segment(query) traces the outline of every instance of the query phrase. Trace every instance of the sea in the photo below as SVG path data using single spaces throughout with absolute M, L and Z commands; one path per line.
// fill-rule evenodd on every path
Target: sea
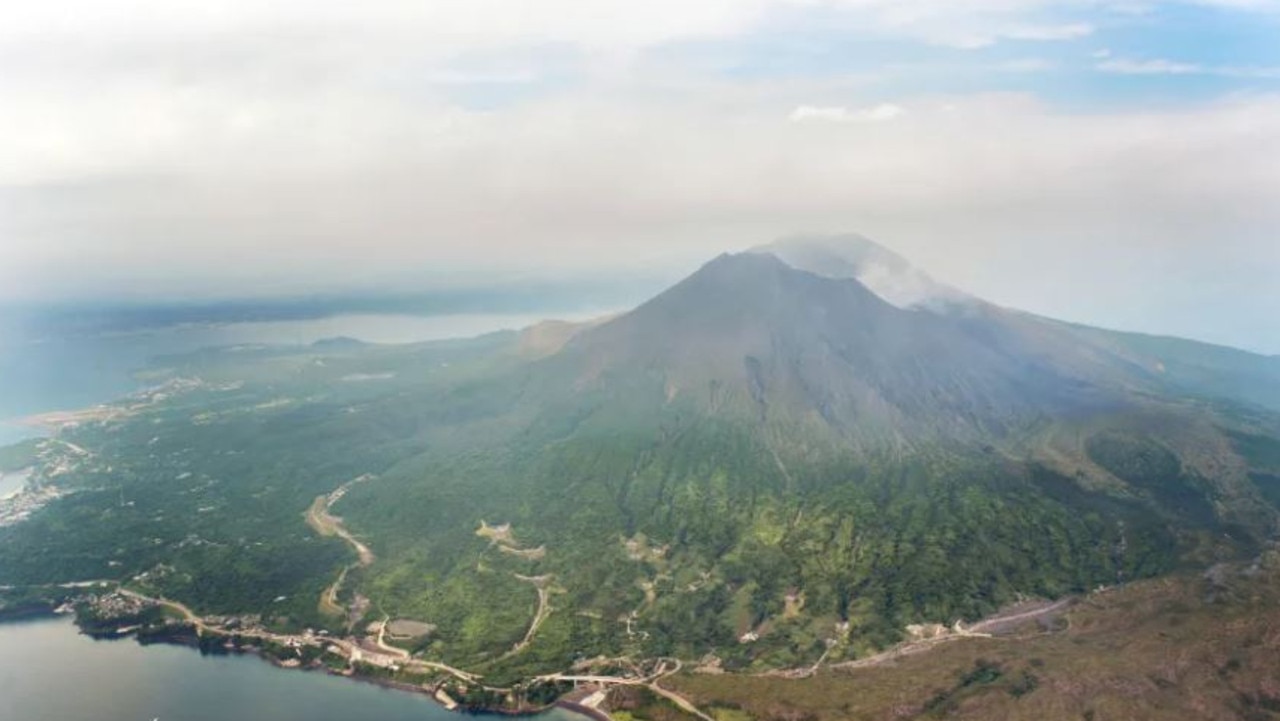
M 426 696 L 317 672 L 277 668 L 252 655 L 203 656 L 193 648 L 167 645 L 141 646 L 132 639 L 96 640 L 80 634 L 68 616 L 0 623 L 0 719 L 7 721 L 458 721 L 469 718 L 443 708 Z M 585 717 L 558 708 L 535 717 L 539 721 L 585 721 Z M 470 718 L 511 718 L 481 714 Z

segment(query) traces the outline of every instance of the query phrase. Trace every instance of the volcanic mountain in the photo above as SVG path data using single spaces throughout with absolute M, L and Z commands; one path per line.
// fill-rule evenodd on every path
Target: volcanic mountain
M 1250 551 L 1265 543 L 1276 527 L 1280 482 L 1280 360 L 1208 344 L 1083 327 L 997 306 L 939 283 L 891 252 L 859 236 L 797 238 L 714 259 L 689 277 L 628 313 L 574 332 L 559 328 L 563 347 L 516 370 L 501 411 L 472 427 L 489 439 L 516 431 L 521 480 L 508 489 L 568 505 L 545 537 L 554 545 L 575 543 L 586 516 L 626 537 L 662 538 L 681 562 L 724 579 L 740 607 L 718 606 L 711 616 L 739 630 L 780 619 L 788 587 L 838 619 L 860 618 L 870 635 L 890 634 L 882 624 L 969 613 L 998 605 L 1011 592 L 1050 594 L 1167 571 L 1193 558 Z
M 785 435 L 816 434 L 833 442 L 902 449 L 936 443 L 1018 446 L 1052 427 L 1084 430 L 1097 425 L 1153 424 L 1166 434 L 1204 430 L 1213 400 L 1271 411 L 1280 410 L 1280 359 L 1189 341 L 1115 332 L 1073 325 L 993 305 L 936 282 L 898 256 L 860 236 L 792 238 L 742 254 L 719 256 L 683 281 L 629 313 L 581 332 L 548 364 L 573 373 L 573 389 L 610 393 L 643 387 L 669 405 L 684 401 L 699 414 L 743 420 Z
M 1234 556 L 1248 556 L 1272 540 L 1280 514 L 1280 359 L 1191 341 L 1088 328 L 997 306 L 941 283 L 865 237 L 796 237 L 717 258 L 634 310 L 590 324 L 545 324 L 522 332 L 398 348 L 358 345 L 210 352 L 166 360 L 166 372 L 235 391 L 174 396 L 68 433 L 108 470 L 78 480 L 87 489 L 122 487 L 123 492 L 76 494 L 76 515 L 9 529 L 0 546 L 0 582 L 64 581 L 50 570 L 73 564 L 76 579 L 166 568 L 156 591 L 203 609 L 270 614 L 325 628 L 313 599 L 325 587 L 325 610 L 339 601 L 437 627 L 412 649 L 430 658 L 516 675 L 562 669 L 567 659 L 715 655 L 726 668 L 768 668 L 855 657 L 899 639 L 906 625 L 974 618 L 1025 596 L 1055 597 Z M 346 573 L 334 547 L 314 542 L 300 514 L 322 494 L 377 560 Z M 173 553 L 150 519 L 118 505 L 134 495 L 174 527 Z M 193 467 L 211 477 L 193 490 L 172 480 Z

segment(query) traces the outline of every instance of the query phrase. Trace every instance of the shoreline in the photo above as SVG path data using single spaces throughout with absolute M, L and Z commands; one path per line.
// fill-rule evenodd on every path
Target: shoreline
M 131 625 L 90 629 L 73 614 L 58 611 L 62 603 L 44 602 L 15 608 L 0 609 L 0 625 L 67 618 L 77 633 L 99 641 L 132 641 L 142 647 L 159 644 L 189 648 L 204 656 L 226 656 L 253 657 L 279 670 L 319 673 L 424 697 L 441 708 L 460 715 L 488 714 L 514 718 L 532 718 L 559 707 L 593 721 L 614 721 L 605 712 L 561 699 L 536 708 L 477 707 L 459 703 L 450 706 L 439 699 L 438 693 L 445 685 L 444 680 L 431 684 L 417 684 L 370 674 L 363 674 L 353 669 L 337 670 L 316 660 L 309 663 L 291 664 L 270 654 L 260 645 L 242 647 L 230 645 L 231 635 L 202 635 L 194 625 L 185 623 L 148 632 L 148 628 Z M 201 643 L 202 639 L 220 639 L 222 643 L 207 646 Z

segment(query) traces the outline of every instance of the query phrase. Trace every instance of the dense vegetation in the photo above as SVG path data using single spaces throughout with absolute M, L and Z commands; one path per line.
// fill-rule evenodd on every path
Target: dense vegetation
M 316 536 L 302 516 L 313 499 L 366 472 L 376 479 L 353 486 L 333 510 L 371 545 L 379 560 L 351 573 L 339 596 L 346 603 L 356 591 L 374 600 L 371 613 L 429 621 L 438 631 L 411 643 L 430 657 L 485 668 L 498 679 L 567 666 L 584 657 L 625 655 L 697 657 L 714 649 L 727 669 L 811 662 L 835 638 L 835 657 L 852 657 L 896 641 L 906 623 L 977 618 L 1024 594 L 1051 597 L 1170 570 L 1194 539 L 1179 529 L 1217 527 L 1208 495 L 1168 451 L 1121 436 L 1099 435 L 1088 444 L 1093 459 L 1133 485 L 1133 495 L 1092 490 L 1044 465 L 940 446 L 905 459 L 867 455 L 817 455 L 762 440 L 748 425 L 701 417 L 678 405 L 623 417 L 588 397 L 573 418 L 506 429 L 522 364 L 494 352 L 494 338 L 477 344 L 392 350 L 354 347 L 202 354 L 180 361 L 207 383 L 140 409 L 127 419 L 66 431 L 67 437 L 95 454 L 58 482 L 81 489 L 21 526 L 3 530 L 0 565 L 5 583 L 34 583 L 101 578 L 123 578 L 209 613 L 252 612 L 284 627 L 344 625 L 317 609 L 317 598 L 351 557 L 341 540 Z M 532 578 L 549 575 L 551 613 L 522 653 L 499 659 L 524 637 L 539 600 Z M 481 523 L 511 524 L 511 537 L 500 544 L 476 535 Z M 356 373 L 397 375 L 378 381 L 335 382 Z M 475 438 L 502 432 L 507 441 L 490 445 Z M 543 549 L 526 557 L 509 550 Z

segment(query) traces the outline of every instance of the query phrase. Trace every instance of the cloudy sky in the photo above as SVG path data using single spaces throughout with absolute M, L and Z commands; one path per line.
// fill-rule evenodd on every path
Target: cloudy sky
M 295 0 L 0 0 L 0 302 L 106 298 L 215 297 L 476 282 L 489 278 L 674 277 L 710 256 L 796 231 L 861 231 L 898 251 L 942 279 L 1000 303 L 1100 325 L 1176 333 L 1280 354 L 1280 0 L 1190 0 L 1186 2 L 994 0 Z

